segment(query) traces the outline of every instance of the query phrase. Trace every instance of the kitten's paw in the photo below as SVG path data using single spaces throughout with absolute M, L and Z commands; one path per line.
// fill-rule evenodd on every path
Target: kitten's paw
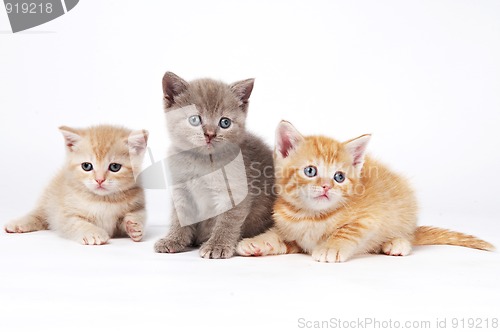
M 284 248 L 275 248 L 270 242 L 266 241 L 251 239 L 242 239 L 237 246 L 236 251 L 239 255 L 244 256 L 263 256 L 272 254 L 280 250 L 286 252 L 286 245 L 283 244 Z M 280 246 L 282 245 L 278 244 Z
M 102 245 L 107 243 L 107 242 L 110 238 L 106 231 L 105 231 L 101 229 L 96 229 L 98 230 L 92 230 L 82 233 L 78 240 L 81 244 L 88 245 Z
M 125 223 L 126 232 L 133 241 L 137 242 L 141 240 L 143 236 L 143 224 L 139 222 L 136 222 L 131 220 L 127 220 Z
M 155 243 L 154 248 L 155 252 L 160 253 L 176 253 L 184 251 L 187 247 L 178 242 L 167 237 L 166 237 L 159 240 Z
M 412 246 L 410 241 L 406 239 L 402 238 L 395 238 L 390 241 L 383 244 L 382 247 L 382 252 L 386 254 L 386 255 L 397 256 L 405 256 L 410 254 L 412 249 Z
M 234 246 L 223 244 L 214 244 L 207 242 L 200 247 L 200 257 L 208 259 L 222 259 L 229 258 L 233 256 L 235 251 Z
M 28 226 L 24 225 L 20 225 L 14 222 L 12 223 L 6 224 L 4 227 L 5 232 L 10 233 L 22 233 L 31 232 L 31 230 Z
M 347 261 L 352 255 L 350 251 L 342 248 L 330 247 L 319 247 L 321 248 L 314 249 L 312 253 L 312 258 L 319 262 L 327 262 L 329 263 L 334 262 L 338 263 Z
M 5 232 L 10 233 L 23 233 L 36 231 L 46 229 L 48 229 L 48 225 L 45 221 L 41 221 L 39 218 L 28 216 L 7 223 L 4 227 Z

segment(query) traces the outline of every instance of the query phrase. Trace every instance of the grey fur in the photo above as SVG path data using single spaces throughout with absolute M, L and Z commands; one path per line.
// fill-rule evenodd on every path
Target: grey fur
M 195 224 L 182 227 L 179 220 L 178 211 L 172 208 L 170 232 L 155 244 L 155 252 L 170 253 L 185 251 L 192 246 L 201 246 L 200 255 L 205 258 L 229 258 L 234 254 L 236 245 L 242 237 L 252 237 L 266 231 L 272 225 L 272 209 L 275 198 L 274 191 L 274 176 L 272 151 L 261 139 L 247 132 L 245 128 L 245 122 L 248 109 L 248 100 L 253 88 L 253 79 L 240 81 L 230 85 L 210 79 L 200 79 L 188 83 L 171 72 L 166 72 L 163 78 L 164 105 L 167 116 L 167 127 L 171 141 L 170 154 L 178 154 L 184 151 L 191 151 L 182 155 L 182 159 L 174 169 L 179 170 L 186 179 L 196 179 L 202 169 L 201 162 L 207 160 L 207 154 L 220 163 L 224 163 L 228 155 L 229 146 L 237 145 L 241 150 L 246 171 L 248 194 L 244 200 L 229 211 Z M 170 112 L 193 104 L 202 118 L 202 125 L 196 129 L 185 125 L 186 119 L 181 117 L 177 119 L 168 117 Z M 176 198 L 178 206 L 191 206 L 193 201 L 202 200 L 204 197 L 194 197 L 189 193 L 178 193 Z M 218 121 L 222 116 L 232 119 L 232 126 L 226 130 L 218 127 Z M 213 147 L 210 151 L 204 146 L 207 132 L 215 132 Z M 181 209 L 189 213 L 191 209 Z M 182 218 L 191 218 L 184 214 Z

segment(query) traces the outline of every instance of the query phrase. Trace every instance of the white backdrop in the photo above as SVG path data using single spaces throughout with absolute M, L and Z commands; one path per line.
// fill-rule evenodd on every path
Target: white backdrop
M 163 155 L 166 142 L 162 109 L 161 79 L 164 72 L 170 70 L 187 79 L 211 77 L 230 82 L 250 77 L 256 77 L 247 126 L 273 144 L 274 128 L 281 119 L 288 119 L 305 134 L 325 134 L 344 140 L 368 132 L 375 134 L 370 146 L 371 153 L 411 178 L 418 191 L 423 214 L 471 216 L 471 222 L 479 222 L 479 217 L 497 218 L 500 156 L 496 152 L 499 141 L 500 96 L 500 4 L 496 1 L 312 1 L 279 2 L 249 1 L 245 2 L 197 1 L 95 1 L 85 0 L 63 17 L 23 33 L 10 34 L 5 11 L 0 10 L 0 78 L 1 140 L 3 185 L 0 190 L 2 215 L 9 217 L 19 214 L 34 203 L 41 190 L 62 162 L 64 151 L 58 125 L 85 126 L 101 123 L 121 124 L 134 128 L 148 128 L 151 132 L 151 147 L 158 160 Z M 161 202 L 164 193 L 150 193 L 150 223 L 164 224 L 168 207 Z
M 25 213 L 32 207 L 43 188 L 62 163 L 64 155 L 63 140 L 57 129 L 59 125 L 80 126 L 108 123 L 148 129 L 151 133 L 150 146 L 156 159 L 162 158 L 167 144 L 162 107 L 161 78 L 167 69 L 188 80 L 203 77 L 211 77 L 229 82 L 252 77 L 256 78 L 249 111 L 248 128 L 273 144 L 275 125 L 286 118 L 305 134 L 324 134 L 343 140 L 367 133 L 374 135 L 369 147 L 372 154 L 409 177 L 417 190 L 422 212 L 421 223 L 445 226 L 479 235 L 499 245 L 499 189 L 500 94 L 500 1 L 398 1 L 112 1 L 82 0 L 72 11 L 56 20 L 22 33 L 11 34 L 5 11 L 0 8 L 0 147 L 1 154 L 0 220 L 5 221 Z M 149 225 L 166 226 L 169 206 L 166 191 L 152 191 L 148 192 Z

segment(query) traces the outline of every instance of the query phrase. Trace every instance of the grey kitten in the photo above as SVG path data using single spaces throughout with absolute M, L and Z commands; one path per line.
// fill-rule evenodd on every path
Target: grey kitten
M 210 79 L 201 79 L 188 82 L 168 71 L 163 78 L 164 107 L 167 119 L 167 127 L 171 142 L 169 153 L 169 169 L 171 177 L 173 204 L 169 234 L 155 243 L 155 252 L 172 253 L 184 251 L 190 246 L 201 246 L 200 255 L 204 258 L 228 258 L 233 256 L 237 244 L 240 239 L 254 236 L 267 230 L 272 225 L 272 208 L 276 197 L 273 191 L 274 177 L 272 151 L 262 140 L 246 131 L 245 127 L 249 98 L 253 88 L 254 80 L 248 79 L 228 85 L 222 82 Z M 229 208 L 216 215 L 212 213 L 226 204 L 229 197 L 231 204 Z M 239 171 L 237 160 L 241 160 L 241 168 Z M 243 173 L 243 181 L 237 176 Z

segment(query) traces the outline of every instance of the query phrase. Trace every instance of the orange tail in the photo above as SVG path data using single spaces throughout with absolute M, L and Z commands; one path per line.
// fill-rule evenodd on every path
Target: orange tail
M 495 247 L 491 244 L 476 237 L 462 233 L 440 228 L 427 226 L 422 226 L 417 228 L 413 244 L 416 245 L 451 245 L 460 246 L 483 250 L 494 251 Z

